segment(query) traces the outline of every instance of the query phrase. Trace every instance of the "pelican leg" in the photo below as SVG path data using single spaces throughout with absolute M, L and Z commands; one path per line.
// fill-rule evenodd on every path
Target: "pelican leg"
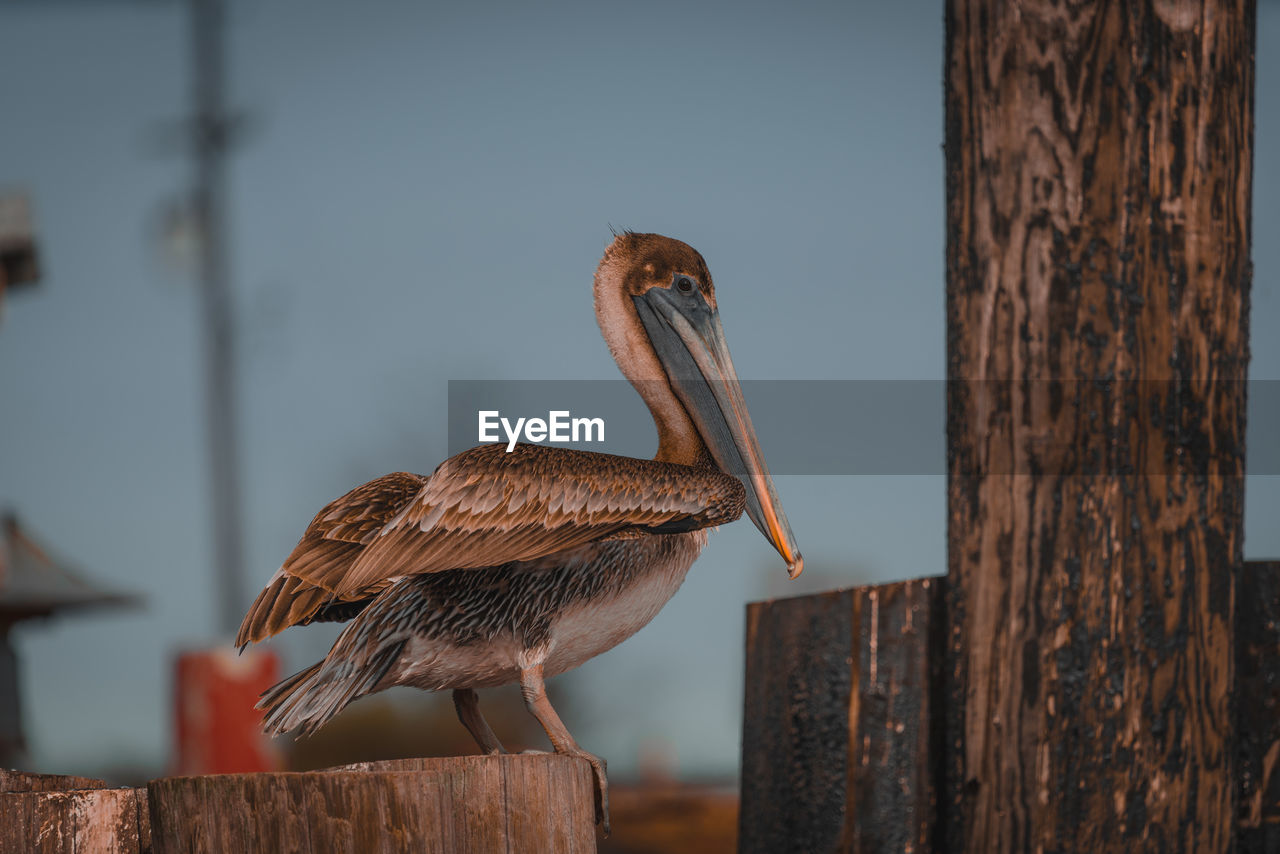
M 608 789 L 605 760 L 582 749 L 576 742 L 563 723 L 546 696 L 543 675 L 543 667 L 541 663 L 521 669 L 522 694 L 529 710 L 541 724 L 553 746 L 556 753 L 584 759 L 590 763 L 594 773 L 596 788 L 596 817 L 607 836 L 609 832 Z
M 474 738 L 485 754 L 496 755 L 506 752 L 497 736 L 490 727 L 480 711 L 477 694 L 473 689 L 455 689 L 452 693 L 454 703 L 459 719 Z

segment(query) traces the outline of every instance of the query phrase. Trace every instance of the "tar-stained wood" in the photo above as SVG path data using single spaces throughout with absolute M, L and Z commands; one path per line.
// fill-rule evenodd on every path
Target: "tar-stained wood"
M 1232 734 L 1234 569 L 1241 559 L 1248 303 L 1255 9 L 1249 0 L 1073 4 L 947 0 L 946 109 L 949 534 L 951 644 L 945 848 L 973 852 L 1228 851 L 1236 812 Z
M 308 854 L 400 852 L 525 852 L 550 854 L 596 852 L 592 769 L 585 761 L 562 756 L 540 755 L 467 756 L 377 762 L 313 772 L 243 774 L 164 778 L 150 782 L 152 826 L 157 854 L 244 852 L 304 852 Z
M 941 646 L 940 579 L 925 579 L 752 604 L 748 608 L 739 851 L 745 854 L 913 852 L 930 851 L 936 804 L 933 783 L 937 746 L 931 720 L 933 701 L 932 651 Z
M 103 781 L 80 777 L 0 771 L 0 854 L 88 854 L 92 852 L 111 852 L 115 854 L 147 854 L 151 849 L 146 789 L 111 788 Z
M 1236 627 L 1236 720 L 1240 823 L 1239 854 L 1272 854 L 1280 850 L 1280 561 L 1245 563 L 1238 580 Z

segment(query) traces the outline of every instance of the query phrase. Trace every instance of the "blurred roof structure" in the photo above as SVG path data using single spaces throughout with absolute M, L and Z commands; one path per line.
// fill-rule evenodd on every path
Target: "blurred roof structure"
M 133 606 L 141 603 L 140 597 L 103 587 L 83 576 L 80 570 L 54 557 L 22 528 L 15 515 L 9 513 L 0 522 L 0 625 L 36 617 L 46 617 L 60 611 L 112 606 Z
M 18 621 L 51 616 L 58 612 L 110 606 L 129 606 L 141 603 L 138 597 L 102 587 L 84 577 L 79 570 L 53 558 L 47 550 L 24 531 L 14 514 L 8 512 L 0 521 L 0 767 L 18 767 L 26 763 L 26 741 L 23 730 L 20 697 L 19 665 L 15 650 L 10 641 L 10 630 Z

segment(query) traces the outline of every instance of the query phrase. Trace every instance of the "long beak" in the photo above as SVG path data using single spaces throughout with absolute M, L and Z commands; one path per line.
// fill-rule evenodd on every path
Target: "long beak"
M 688 412 L 719 468 L 742 479 L 746 487 L 748 516 L 786 561 L 792 579 L 802 572 L 804 562 L 764 461 L 727 345 L 717 310 L 711 307 L 697 288 L 686 294 L 672 287 L 655 287 L 633 299 L 642 322 L 676 394 Z

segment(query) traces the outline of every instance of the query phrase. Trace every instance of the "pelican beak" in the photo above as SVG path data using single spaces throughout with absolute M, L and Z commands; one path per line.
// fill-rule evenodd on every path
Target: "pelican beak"
M 633 297 L 640 319 L 674 389 L 719 468 L 740 478 L 746 487 L 747 515 L 786 561 L 792 579 L 803 570 L 803 560 L 760 449 L 724 335 L 717 309 L 711 307 L 697 286 L 685 292 L 674 284 L 668 287 L 653 287 L 642 295 Z

